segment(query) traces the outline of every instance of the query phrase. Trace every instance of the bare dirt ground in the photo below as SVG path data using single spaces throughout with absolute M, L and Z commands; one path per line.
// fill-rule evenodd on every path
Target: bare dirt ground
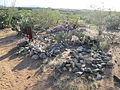
M 52 69 L 51 71 L 49 68 L 44 72 L 42 74 L 40 68 L 38 68 L 40 65 L 41 64 L 37 62 L 39 61 L 34 61 L 32 60 L 28 57 L 16 57 L 18 56 L 14 55 L 14 51 L 12 50 L 20 40 L 21 39 L 16 36 L 17 33 L 13 31 L 6 30 L 4 31 L 0 31 L 0 90 L 54 90 L 56 89 L 52 89 L 52 83 L 48 78 L 48 77 L 51 73 Z M 100 90 L 120 90 L 120 88 L 114 85 L 113 75 L 120 77 L 120 47 L 119 45 L 117 46 L 112 46 L 110 50 L 113 56 L 113 58 L 112 62 L 114 62 L 114 67 L 111 73 L 109 70 L 105 70 L 107 71 L 106 73 L 108 77 L 107 77 L 98 83 L 100 83 L 100 88 L 97 89 Z
M 48 82 L 46 80 L 49 73 L 48 72 L 46 73 L 42 73 L 40 76 L 40 70 L 36 67 L 40 67 L 39 66 L 37 62 L 39 61 L 35 61 L 29 59 L 31 58 L 27 58 L 23 57 L 25 58 L 16 57 L 14 54 L 13 50 L 10 50 L 15 47 L 18 42 L 19 42 L 20 38 L 17 38 L 16 34 L 18 33 L 11 31 L 3 32 L 5 31 L 0 31 L 0 90 L 50 90 L 49 87 L 50 86 L 46 86 L 44 85 Z M 39 83 L 39 87 L 35 86 Z

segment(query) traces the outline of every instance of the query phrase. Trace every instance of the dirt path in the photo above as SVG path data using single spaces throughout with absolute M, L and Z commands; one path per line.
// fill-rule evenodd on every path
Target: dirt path
M 42 75 L 38 75 L 40 74 L 40 71 L 38 67 L 39 67 L 38 61 L 29 60 L 31 59 L 29 58 L 24 57 L 22 58 L 18 57 L 14 55 L 13 51 L 10 49 L 14 48 L 19 41 L 19 37 L 18 39 L 16 36 L 17 33 L 12 31 L 8 31 L 6 32 L 0 31 L 1 32 L 0 35 L 0 90 L 48 90 L 46 89 L 48 88 L 44 89 L 45 84 L 44 84 L 46 79 L 49 74 L 50 73 L 43 73 Z M 40 87 L 36 88 L 38 87 L 36 86 L 38 84 L 38 82 Z

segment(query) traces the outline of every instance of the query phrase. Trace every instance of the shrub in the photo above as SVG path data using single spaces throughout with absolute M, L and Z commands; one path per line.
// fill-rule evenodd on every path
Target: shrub
M 105 24 L 106 28 L 111 30 L 114 29 L 112 30 L 117 30 L 120 24 L 120 16 L 119 16 L 113 15 L 115 16 L 109 16 L 105 18 Z
M 0 10 L 0 29 L 4 29 L 4 28 L 8 27 L 8 16 L 7 11 L 3 10 Z
M 107 52 L 108 51 L 110 47 L 110 43 L 107 41 L 103 41 L 99 43 L 99 48 L 103 51 Z
M 67 38 L 67 34 L 63 32 L 62 32 L 58 34 L 54 37 L 55 42 L 56 41 L 59 42 L 63 41 Z

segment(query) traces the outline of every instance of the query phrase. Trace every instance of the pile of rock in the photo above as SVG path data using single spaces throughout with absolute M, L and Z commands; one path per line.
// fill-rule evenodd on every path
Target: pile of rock
M 96 40 L 89 37 L 84 37 L 86 38 L 81 38 L 81 40 L 73 41 L 64 41 L 59 43 L 53 44 L 44 49 L 44 53 L 41 49 L 39 45 L 30 45 L 30 43 L 26 41 L 23 42 L 18 44 L 19 50 L 17 53 L 19 54 L 26 55 L 26 54 L 30 55 L 32 59 L 36 60 L 38 59 L 42 60 L 46 59 L 50 57 L 56 57 L 58 55 L 62 54 L 65 50 L 70 49 L 71 52 L 68 54 L 68 58 L 61 64 L 56 67 L 56 70 L 61 73 L 68 72 L 69 72 L 76 75 L 80 76 L 84 76 L 89 79 L 93 79 L 100 80 L 104 77 L 104 73 L 106 68 L 111 68 L 113 67 L 113 63 L 110 62 L 110 61 L 112 58 L 111 54 L 109 54 L 99 49 L 99 41 Z
M 28 41 L 24 41 L 22 42 L 17 45 L 18 49 L 18 52 L 15 53 L 18 55 L 25 55 L 23 56 L 28 55 L 32 56 L 31 57 L 31 59 L 37 60 L 38 59 L 43 59 L 47 58 L 47 56 L 45 52 L 41 52 L 40 47 L 39 45 L 34 45 L 34 46 L 29 44 L 29 42 Z
M 46 48 L 46 52 L 47 56 L 52 57 L 54 57 L 61 53 L 65 50 L 65 46 L 61 43 L 57 43 L 57 44 L 52 45 Z
M 58 66 L 58 67 L 55 69 L 61 73 L 67 72 L 74 73 L 76 75 L 80 76 L 84 76 L 89 79 L 93 79 L 100 80 L 104 77 L 104 73 L 106 68 L 111 68 L 113 67 L 113 63 L 112 63 L 109 61 L 113 58 L 112 57 L 111 55 L 99 50 L 97 51 L 91 49 L 84 46 L 81 46 L 75 49 L 71 52 L 70 51 L 69 56 L 68 60 L 67 60 Z

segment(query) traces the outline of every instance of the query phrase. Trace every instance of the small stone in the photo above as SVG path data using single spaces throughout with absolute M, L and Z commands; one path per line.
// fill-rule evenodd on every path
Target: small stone
M 79 69 L 75 67 L 75 69 L 74 67 L 72 71 L 74 72 L 78 72 L 79 70 Z
M 113 63 L 109 62 L 107 63 L 106 64 L 107 69 L 108 68 L 112 68 L 113 67 Z
M 70 67 L 68 68 L 69 72 L 72 72 L 72 68 Z
M 75 64 L 72 60 L 71 62 L 71 67 L 74 68 L 75 68 Z
M 91 68 L 88 68 L 84 70 L 86 71 L 84 72 L 88 73 L 92 73 L 92 72 Z
M 100 71 L 100 69 L 98 68 L 91 71 L 96 72 Z
M 24 41 L 20 43 L 16 46 L 20 47 L 24 47 L 30 43 L 28 41 Z
M 90 52 L 90 49 L 88 49 L 84 46 L 85 47 L 81 46 L 77 48 L 77 51 L 80 52 Z
M 75 63 L 75 66 L 79 68 L 81 68 L 81 64 L 79 63 Z
M 87 60 L 84 62 L 88 65 L 91 65 L 92 63 L 92 61 L 91 60 Z
M 92 64 L 92 66 L 94 69 L 98 68 L 98 66 L 94 64 Z
M 81 68 L 81 72 L 82 70 L 84 73 L 85 69 L 86 68 Z
M 120 78 L 114 75 L 113 78 L 115 83 L 118 83 L 120 86 Z
M 85 49 L 81 46 L 77 48 L 78 53 L 79 52 L 81 52 Z
M 103 62 L 103 63 L 100 64 L 103 65 L 103 66 L 107 64 Z
M 35 51 L 40 52 L 41 51 L 39 45 L 35 45 L 34 47 Z
M 43 64 L 46 64 L 48 61 L 48 59 L 44 59 L 43 62 Z
M 105 56 L 112 57 L 112 55 L 110 54 L 108 54 Z
M 32 76 L 29 76 L 25 79 L 28 79 Z
M 48 56 L 44 53 L 40 53 L 39 56 L 41 59 L 46 59 L 47 57 Z
M 102 65 L 101 64 L 97 64 L 98 68 L 102 68 Z
M 87 65 L 84 64 L 82 64 L 81 67 L 83 68 Z
M 70 67 L 72 65 L 70 64 L 66 64 L 66 67 Z
M 79 54 L 75 49 L 72 53 L 71 51 L 72 56 L 76 58 L 77 60 L 79 58 Z
M 64 71 L 67 71 L 67 68 L 65 67 L 64 66 L 62 70 Z
M 20 49 L 18 52 L 20 55 L 23 51 L 24 53 L 24 48 L 23 47 L 21 48 Z
M 88 79 L 92 80 L 94 79 L 90 76 L 88 76 Z
M 102 78 L 103 77 L 99 74 L 97 74 L 96 80 L 101 80 Z
M 76 72 L 76 74 L 81 75 L 84 73 L 81 71 L 78 72 Z
M 98 53 L 94 53 L 96 54 L 92 55 L 93 58 L 100 58 L 100 54 Z
M 38 55 L 34 55 L 30 58 L 34 60 L 40 59 L 39 58 L 39 56 Z
M 80 63 L 84 63 L 84 60 L 79 60 Z
M 76 41 L 80 39 L 76 36 L 74 35 L 73 35 L 71 41 Z
M 106 56 L 102 58 L 104 61 L 108 61 L 112 59 L 112 57 L 110 57 Z

